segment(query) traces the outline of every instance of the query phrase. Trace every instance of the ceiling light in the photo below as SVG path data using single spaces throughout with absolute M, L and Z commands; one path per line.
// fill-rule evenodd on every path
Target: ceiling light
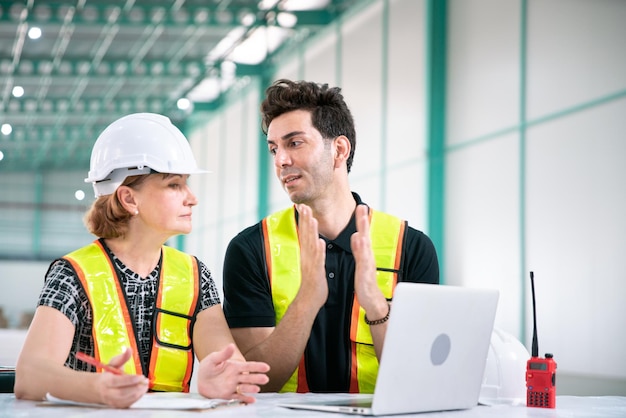
M 251 26 L 255 21 L 256 19 L 254 14 L 252 13 L 246 13 L 240 18 L 241 24 L 247 27 Z
M 188 110 L 191 106 L 191 102 L 189 99 L 185 98 L 180 98 L 177 102 L 177 108 L 180 110 Z
M 267 44 L 265 27 L 258 27 L 253 31 L 249 37 L 244 40 L 241 44 L 237 45 L 229 56 L 229 58 L 238 63 L 254 65 L 261 62 L 266 58 L 268 49 Z
M 207 57 L 209 62 L 217 60 L 221 58 L 226 52 L 230 50 L 237 41 L 243 36 L 245 32 L 245 28 L 241 27 L 236 27 L 229 32 L 209 53 Z
M 49 61 L 41 61 L 38 65 L 37 70 L 38 68 L 39 73 L 45 75 L 50 74 L 53 69 L 53 63 Z
M 278 2 L 278 0 L 261 0 L 258 4 L 258 8 L 261 10 L 268 10 L 273 8 Z
M 79 74 L 84 75 L 88 74 L 91 68 L 91 63 L 89 62 L 83 61 L 78 63 L 77 68 Z
M 0 152 L 0 161 L 3 160 L 4 156 L 4 154 L 1 150 Z
M 236 73 L 237 64 L 232 61 L 226 60 L 221 63 L 220 67 L 220 71 L 223 76 L 225 76 L 230 77 L 230 76 L 234 77 Z
M 194 23 L 198 24 L 202 24 L 207 22 L 209 17 L 209 12 L 205 9 L 198 9 L 194 17 Z
M 29 38 L 35 40 L 40 38 L 42 34 L 42 32 L 40 28 L 38 27 L 31 27 L 28 32 L 28 34 Z
M 156 24 L 162 21 L 164 17 L 166 14 L 166 10 L 162 7 L 157 7 L 152 10 L 150 18 L 152 22 L 152 23 Z
M 77 190 L 74 195 L 76 199 L 76 200 L 81 201 L 85 198 L 85 194 L 84 191 L 80 190 Z
M 228 57 L 237 63 L 254 65 L 258 64 L 264 60 L 268 54 L 273 52 L 289 35 L 289 30 L 279 27 L 272 26 L 268 27 L 259 27 L 243 42 L 237 46 Z
M 329 0 L 286 0 L 282 5 L 283 10 L 313 10 L 322 9 L 328 6 L 330 2 Z
M 123 75 L 127 70 L 128 65 L 127 62 L 123 61 L 121 61 L 115 65 L 115 67 L 114 71 L 116 75 Z
M 204 79 L 195 87 L 188 93 L 188 97 L 195 102 L 210 102 L 217 98 L 221 92 L 220 88 L 219 79 L 216 77 L 210 77 Z
M 14 86 L 12 90 L 12 93 L 14 97 L 18 98 L 23 96 L 24 94 L 24 88 L 21 86 Z
M 296 24 L 297 22 L 297 18 L 295 14 L 291 13 L 282 12 L 277 15 L 276 19 L 278 23 L 281 27 L 289 28 L 293 28 Z
M 0 132 L 5 135 L 9 135 L 12 131 L 12 127 L 10 124 L 6 123 L 4 123 L 0 128 Z
M 163 63 L 161 62 L 155 62 L 150 68 L 151 74 L 154 75 L 159 75 L 163 73 L 164 67 Z
M 196 62 L 192 62 L 188 64 L 187 64 L 185 68 L 185 74 L 194 77 L 198 76 L 201 72 L 202 71 L 199 64 Z

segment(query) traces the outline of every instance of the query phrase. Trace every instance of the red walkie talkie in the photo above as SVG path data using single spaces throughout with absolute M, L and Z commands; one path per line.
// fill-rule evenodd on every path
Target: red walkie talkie
M 544 358 L 538 358 L 538 351 L 537 333 L 536 316 L 534 282 L 534 275 L 532 271 L 530 273 L 532 296 L 533 314 L 533 333 L 531 358 L 527 362 L 526 380 L 527 392 L 527 407 L 555 408 L 556 402 L 556 390 L 555 385 L 557 365 L 551 353 L 546 353 Z

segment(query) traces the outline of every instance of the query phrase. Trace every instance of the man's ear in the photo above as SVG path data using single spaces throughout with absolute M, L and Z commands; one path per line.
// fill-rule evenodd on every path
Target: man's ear
M 130 187 L 124 186 L 119 186 L 116 191 L 117 197 L 122 206 L 132 215 L 137 214 L 137 204 L 134 197 L 134 192 Z
M 340 135 L 334 139 L 335 144 L 335 148 L 336 152 L 335 157 L 335 168 L 339 167 L 342 163 L 345 164 L 350 155 L 351 147 L 350 142 L 346 136 Z

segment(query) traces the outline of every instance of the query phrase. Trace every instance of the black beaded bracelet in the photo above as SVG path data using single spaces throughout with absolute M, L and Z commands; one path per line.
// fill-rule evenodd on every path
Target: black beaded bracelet
M 387 302 L 388 306 L 388 311 L 386 315 L 382 318 L 375 320 L 372 321 L 368 320 L 367 315 L 365 315 L 365 321 L 367 325 L 375 325 L 382 324 L 388 321 L 390 315 L 390 311 L 391 307 L 389 303 L 390 302 Z

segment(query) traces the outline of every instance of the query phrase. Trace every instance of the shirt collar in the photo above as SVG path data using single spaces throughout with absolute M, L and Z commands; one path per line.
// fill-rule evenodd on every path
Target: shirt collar
M 334 240 L 330 240 L 325 237 L 321 236 L 327 243 L 332 243 L 340 247 L 344 251 L 351 254 L 351 237 L 353 233 L 357 232 L 356 225 L 355 214 L 353 213 L 347 225 Z M 352 192 L 356 205 L 363 204 L 362 200 L 358 194 L 354 192 Z

